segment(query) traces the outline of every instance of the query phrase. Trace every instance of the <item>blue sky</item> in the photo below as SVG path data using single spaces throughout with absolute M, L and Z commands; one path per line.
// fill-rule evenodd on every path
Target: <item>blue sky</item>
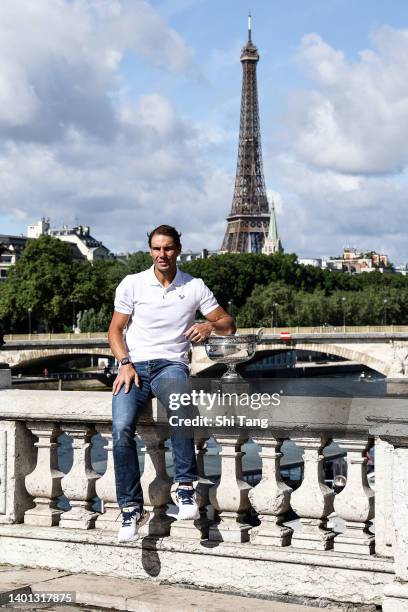
M 0 10 L 0 177 L 2 188 L 0 203 L 0 233 L 25 233 L 27 225 L 44 216 L 51 217 L 52 226 L 78 221 L 91 225 L 93 234 L 114 251 L 132 251 L 144 247 L 147 230 L 163 222 L 174 224 L 182 230 L 184 249 L 219 248 L 232 198 L 237 151 L 241 81 L 240 48 L 245 43 L 248 8 L 253 14 L 253 39 L 260 52 L 258 77 L 265 179 L 270 198 L 276 202 L 279 229 L 285 249 L 303 256 L 337 255 L 345 245 L 387 252 L 395 262 L 408 261 L 405 227 L 407 223 L 408 105 L 408 38 L 406 5 L 403 1 L 293 0 L 288 2 L 227 0 L 69 0 L 3 0 Z

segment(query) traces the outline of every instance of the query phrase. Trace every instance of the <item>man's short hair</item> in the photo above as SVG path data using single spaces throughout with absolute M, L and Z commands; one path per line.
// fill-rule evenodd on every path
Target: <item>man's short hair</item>
M 148 235 L 148 241 L 149 247 L 151 247 L 151 243 L 153 236 L 157 234 L 171 237 L 173 239 L 175 246 L 179 249 L 181 249 L 181 243 L 180 239 L 182 234 L 177 231 L 174 227 L 167 225 L 160 225 L 151 231 Z

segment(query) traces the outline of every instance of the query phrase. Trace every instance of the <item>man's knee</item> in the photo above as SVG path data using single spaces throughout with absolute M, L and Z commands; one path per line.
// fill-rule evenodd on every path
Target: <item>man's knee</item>
M 127 447 L 130 446 L 134 446 L 135 442 L 135 428 L 126 423 L 122 424 L 118 423 L 112 429 L 112 438 L 114 447 L 121 446 Z

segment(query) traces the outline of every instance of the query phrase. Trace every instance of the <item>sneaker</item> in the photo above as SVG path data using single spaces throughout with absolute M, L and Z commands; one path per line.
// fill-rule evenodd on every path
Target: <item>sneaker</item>
M 199 519 L 200 515 L 197 503 L 195 499 L 195 492 L 193 486 L 179 485 L 176 491 L 175 498 L 177 504 L 179 508 L 179 512 L 177 516 L 177 520 L 194 520 Z
M 132 506 L 130 507 L 126 507 L 122 509 L 122 524 L 118 533 L 118 542 L 127 542 L 136 540 L 139 536 L 138 529 L 147 522 L 150 514 L 146 511 L 141 511 L 136 507 Z

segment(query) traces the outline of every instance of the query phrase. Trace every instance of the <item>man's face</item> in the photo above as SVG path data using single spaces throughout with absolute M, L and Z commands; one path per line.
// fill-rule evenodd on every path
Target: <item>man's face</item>
M 173 238 L 172 237 L 159 234 L 154 234 L 151 240 L 150 254 L 151 254 L 155 268 L 159 271 L 164 273 L 175 269 L 176 267 L 177 257 L 181 250 L 175 246 Z

